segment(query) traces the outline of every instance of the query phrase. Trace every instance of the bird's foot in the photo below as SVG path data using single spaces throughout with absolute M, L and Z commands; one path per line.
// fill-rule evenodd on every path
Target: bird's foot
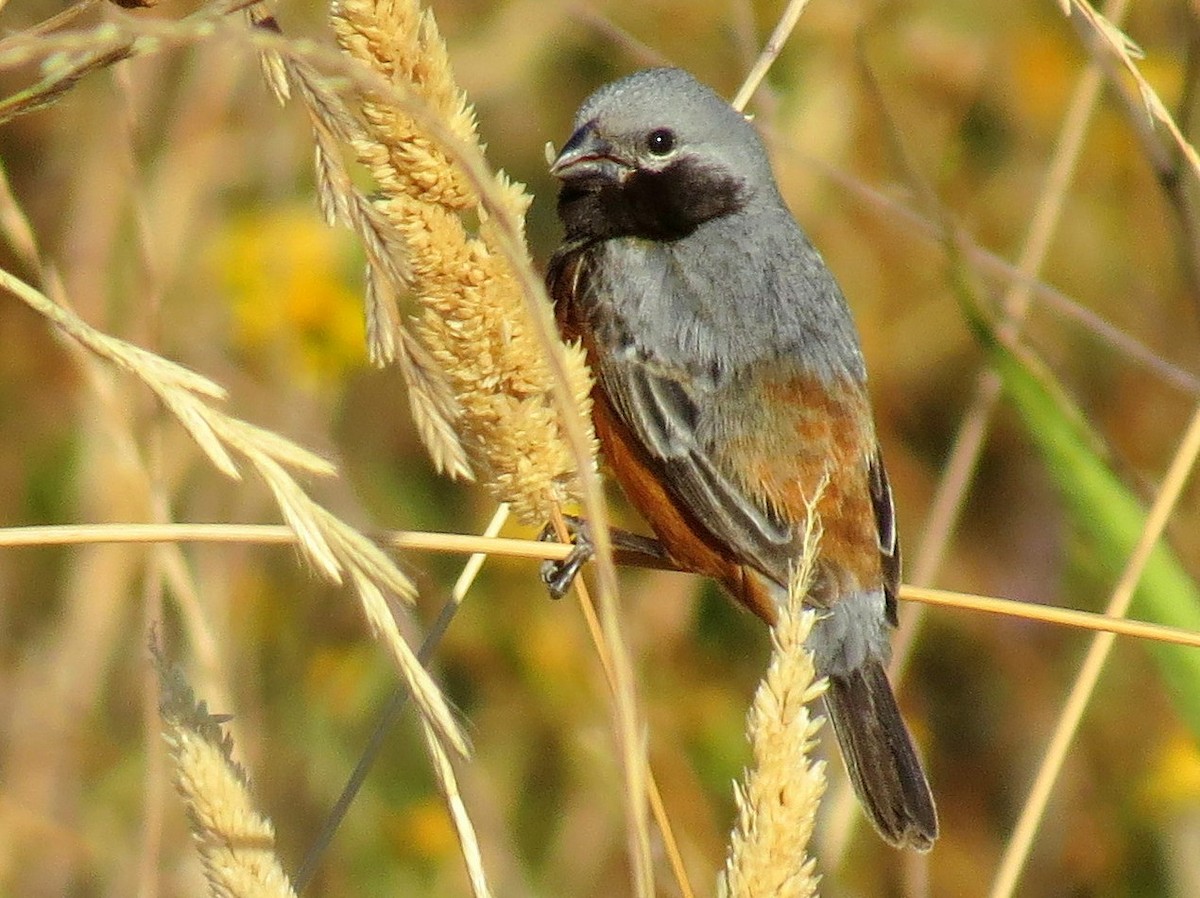
M 595 552 L 591 526 L 585 519 L 572 515 L 564 515 L 564 522 L 574 542 L 571 552 L 564 559 L 544 561 L 541 566 L 541 577 L 553 599 L 559 599 L 568 591 L 583 565 L 593 557 Z M 618 528 L 610 528 L 609 533 L 617 563 L 631 566 L 658 569 L 677 570 L 661 542 L 654 538 L 634 533 Z M 553 524 L 548 524 L 539 535 L 540 541 L 557 541 L 557 535 Z
M 574 538 L 574 544 L 569 554 L 561 560 L 547 560 L 542 563 L 540 570 L 541 578 L 553 600 L 561 599 L 570 588 L 582 565 L 592 558 L 595 551 L 591 536 L 590 525 L 582 518 L 568 514 L 564 519 L 568 530 Z M 553 523 L 548 523 L 539 536 L 540 541 L 557 541 L 557 533 Z

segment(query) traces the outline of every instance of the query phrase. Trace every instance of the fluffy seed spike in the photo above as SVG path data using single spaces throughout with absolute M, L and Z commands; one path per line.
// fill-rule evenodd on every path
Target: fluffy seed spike
M 361 110 L 365 126 L 352 148 L 374 178 L 378 189 L 375 205 L 404 245 L 409 261 L 406 282 L 396 290 L 410 289 L 423 309 L 412 328 L 430 358 L 444 373 L 462 414 L 435 420 L 428 411 L 446 405 L 417 396 L 412 405 L 423 412 L 421 432 L 436 459 L 452 456 L 444 439 L 450 427 L 459 433 L 473 468 L 497 499 L 511 504 L 514 513 L 527 521 L 543 523 L 552 508 L 576 497 L 577 460 L 566 444 L 563 423 L 553 401 L 551 371 L 527 317 L 525 302 L 510 262 L 499 249 L 501 242 L 467 177 L 415 116 L 367 96 Z M 340 0 L 332 17 L 341 48 L 394 82 L 417 94 L 459 140 L 481 153 L 474 111 L 453 79 L 445 44 L 430 13 L 413 0 Z M 490 191 L 522 222 L 531 200 L 523 186 L 500 173 Z M 581 351 L 567 352 L 572 392 L 586 405 L 591 381 Z M 423 390 L 421 378 L 409 378 L 410 391 Z M 480 222 L 476 233 L 467 226 L 470 219 Z

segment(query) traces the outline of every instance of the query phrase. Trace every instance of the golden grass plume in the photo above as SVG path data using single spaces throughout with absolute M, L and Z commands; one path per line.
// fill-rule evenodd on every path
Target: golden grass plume
M 813 658 L 805 643 L 815 621 L 815 612 L 802 607 L 815 565 L 820 529 L 813 502 L 810 506 L 804 544 L 804 561 L 791 581 L 788 601 L 772 631 L 772 656 L 766 673 L 757 690 L 747 718 L 747 732 L 755 764 L 734 787 L 738 817 L 730 839 L 728 858 L 719 880 L 718 893 L 726 898 L 809 898 L 816 895 L 819 878 L 815 872 L 815 860 L 806 854 L 826 782 L 824 761 L 810 759 L 823 718 L 811 716 L 807 706 L 825 692 L 825 680 L 817 679 Z
M 362 127 L 350 142 L 359 161 L 371 172 L 378 192 L 371 203 L 404 246 L 406 263 L 398 278 L 368 277 L 377 304 L 380 293 L 412 290 L 422 310 L 413 323 L 416 340 L 399 340 L 404 366 L 430 378 L 425 356 L 450 383 L 458 408 L 447 419 L 464 443 L 467 455 L 496 499 L 510 503 L 515 514 L 526 521 L 544 522 L 552 509 L 577 496 L 577 462 L 568 445 L 552 393 L 552 373 L 527 315 L 519 283 L 487 213 L 469 179 L 440 144 L 413 115 L 367 95 L 361 99 Z M 457 140 L 482 152 L 473 111 L 451 74 L 445 46 L 432 15 L 413 0 L 338 0 L 331 17 L 342 50 L 422 99 Z M 408 382 L 423 408 L 413 408 L 428 446 L 431 427 L 439 426 L 436 411 L 448 407 L 409 370 Z M 499 173 L 489 189 L 521 221 L 531 201 L 523 187 Z M 567 355 L 571 392 L 586 412 L 591 383 L 580 347 L 571 347 Z M 435 460 L 446 453 L 434 449 Z
M 172 766 L 173 780 L 186 808 L 189 827 L 197 847 L 211 894 L 220 898 L 295 898 L 294 890 L 275 853 L 275 833 L 271 821 L 256 808 L 246 772 L 233 758 L 233 740 L 221 729 L 222 718 L 210 714 L 204 702 L 197 700 L 179 669 L 170 669 L 159 652 L 154 651 L 161 687 L 160 713 Z

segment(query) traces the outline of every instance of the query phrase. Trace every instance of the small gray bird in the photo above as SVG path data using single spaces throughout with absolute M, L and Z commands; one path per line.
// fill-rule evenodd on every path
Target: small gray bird
M 814 585 L 805 602 L 823 612 L 809 639 L 819 673 L 830 678 L 825 702 L 853 784 L 876 829 L 892 845 L 928 851 L 939 832 L 934 801 L 884 671 L 895 621 L 900 559 L 892 498 L 869 407 L 864 363 L 851 313 L 835 279 L 783 203 L 762 140 L 742 115 L 683 70 L 656 67 L 598 89 L 577 112 L 574 131 L 550 170 L 562 183 L 557 209 L 567 235 L 549 265 L 548 282 L 563 337 L 582 340 L 595 376 L 594 421 L 608 465 L 658 538 L 657 549 L 680 568 L 714 577 L 744 606 L 772 624 L 800 555 L 809 502 L 816 497 L 823 531 Z

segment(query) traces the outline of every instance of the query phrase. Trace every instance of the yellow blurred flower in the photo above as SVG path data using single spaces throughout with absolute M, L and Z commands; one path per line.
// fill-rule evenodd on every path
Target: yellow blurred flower
M 1194 808 L 1200 805 L 1200 750 L 1190 732 L 1180 729 L 1173 734 L 1158 748 L 1141 791 L 1143 800 L 1158 814 L 1172 815 L 1186 808 Z
M 326 227 L 314 208 L 307 204 L 236 218 L 212 247 L 211 259 L 217 278 L 232 301 L 235 340 L 239 348 L 256 356 L 270 350 L 289 373 L 310 386 L 339 380 L 347 370 L 365 361 L 364 332 L 360 287 L 348 278 L 359 266 L 353 237 L 343 230 Z
M 1042 31 L 1031 34 L 1023 31 L 1011 35 L 1013 56 L 1012 71 L 1014 92 L 1008 99 L 1040 128 L 1052 128 L 1060 120 L 1078 75 L 1079 53 L 1077 41 L 1060 29 Z
M 447 813 L 438 797 L 432 797 L 407 807 L 402 815 L 393 816 L 388 819 L 386 831 L 398 854 L 432 862 L 442 860 L 457 850 L 456 836 Z

